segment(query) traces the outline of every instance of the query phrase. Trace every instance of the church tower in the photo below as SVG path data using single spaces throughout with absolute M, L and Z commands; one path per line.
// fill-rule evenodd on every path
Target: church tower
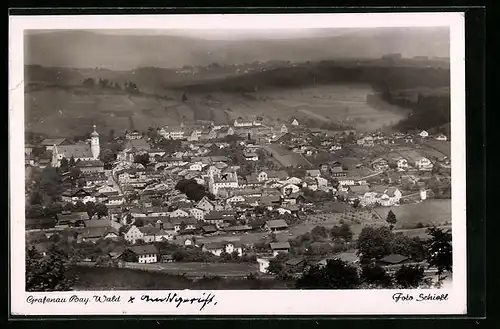
M 59 160 L 57 147 L 54 143 L 52 151 L 52 157 L 51 166 L 54 167 L 58 167 L 60 166 L 60 162 Z
M 96 125 L 94 124 L 93 126 L 94 130 L 91 134 L 91 150 L 93 158 L 96 160 L 98 159 L 100 151 L 99 139 L 99 135 L 96 131 Z

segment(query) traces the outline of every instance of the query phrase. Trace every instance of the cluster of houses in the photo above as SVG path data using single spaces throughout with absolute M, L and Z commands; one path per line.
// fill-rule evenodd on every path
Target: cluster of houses
M 108 215 L 103 219 L 96 215 L 90 219 L 86 212 L 62 212 L 54 218 L 26 219 L 27 231 L 44 231 L 48 237 L 58 231 L 82 242 L 94 242 L 100 239 L 116 239 L 122 237 L 135 246 L 126 250 L 140 263 L 171 261 L 171 257 L 160 255 L 151 243 L 162 241 L 180 241 L 186 246 L 193 245 L 192 236 L 199 236 L 244 234 L 256 229 L 274 232 L 289 229 L 285 219 L 266 220 L 264 225 L 256 227 L 251 224 L 259 215 L 255 209 L 262 207 L 281 216 L 297 216 L 304 208 L 305 200 L 304 191 L 321 191 L 351 203 L 358 201 L 361 206 L 395 206 L 403 197 L 401 190 L 392 185 L 370 184 L 366 180 L 371 174 L 388 170 L 392 162 L 399 173 L 415 169 L 419 171 L 431 171 L 434 164 L 428 159 L 410 151 L 372 160 L 368 172 L 356 165 L 348 171 L 340 162 L 333 161 L 291 176 L 288 171 L 261 169 L 248 175 L 240 175 L 239 166 L 232 164 L 229 152 L 222 156 L 230 144 L 220 138 L 230 135 L 261 137 L 264 143 L 271 142 L 289 146 L 294 152 L 313 156 L 318 146 L 304 145 L 305 135 L 326 136 L 332 132 L 301 127 L 296 118 L 289 124 L 281 124 L 277 129 L 263 125 L 261 121 L 237 119 L 232 126 L 212 125 L 206 128 L 193 126 L 165 127 L 158 129 L 158 135 L 174 140 L 183 140 L 184 150 L 171 153 L 153 148 L 145 135 L 135 131 L 126 134 L 123 150 L 118 154 L 111 170 L 104 171 L 104 165 L 99 159 L 99 137 L 95 127 L 88 141 L 71 145 L 64 139 L 47 139 L 41 145 L 53 154 L 49 165 L 59 168 L 63 159 L 74 159 L 82 174 L 83 186 L 68 189 L 61 194 L 62 201 L 75 204 L 91 202 L 105 204 Z M 223 252 L 243 255 L 246 247 L 234 241 L 202 244 L 202 250 L 220 256 Z M 179 182 L 188 180 L 205 187 L 209 193 L 196 202 L 175 188 Z M 247 162 L 259 161 L 262 145 L 246 138 L 239 143 L 244 147 L 244 156 Z M 353 133 L 342 131 L 322 140 L 319 147 L 334 152 L 342 149 L 341 137 Z M 357 145 L 391 142 L 381 135 L 369 135 L 357 140 Z M 290 244 L 278 242 L 269 244 L 270 258 L 289 250 Z M 148 154 L 149 164 L 136 163 L 136 156 Z M 267 257 L 258 260 L 265 267 Z M 426 198 L 425 191 L 420 191 L 421 200 Z M 27 156 L 33 146 L 27 145 Z M 69 174 L 65 173 L 62 180 L 69 179 Z

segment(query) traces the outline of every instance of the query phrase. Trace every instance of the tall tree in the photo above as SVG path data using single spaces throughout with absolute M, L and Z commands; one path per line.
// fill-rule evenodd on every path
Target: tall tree
M 361 282 L 356 268 L 348 263 L 338 259 L 329 259 L 325 266 L 314 265 L 299 278 L 296 283 L 296 287 L 300 289 L 350 289 L 357 288 Z
M 452 236 L 450 230 L 444 230 L 440 228 L 432 227 L 427 230 L 431 237 L 429 245 L 427 261 L 430 265 L 428 266 L 437 267 L 438 279 L 441 280 L 441 276 L 445 271 L 452 272 L 452 264 L 453 258 L 451 241 L 452 243 Z
M 424 276 L 424 268 L 420 266 L 416 265 L 417 266 L 409 265 L 403 265 L 396 271 L 395 276 L 396 283 L 403 288 L 416 288 L 423 282 Z
M 64 173 L 69 171 L 69 161 L 64 157 L 63 157 L 60 162 L 60 167 L 59 167 L 61 171 L 62 172 Z
M 391 286 L 391 279 L 390 275 L 386 272 L 384 268 L 374 263 L 372 263 L 362 267 L 361 278 L 364 282 L 386 288 Z
M 371 262 L 374 259 L 379 259 L 392 252 L 392 247 L 393 233 L 389 228 L 385 227 L 374 227 L 368 226 L 363 228 L 359 235 L 357 243 L 358 243 L 358 253 L 363 263 Z
M 75 158 L 72 156 L 69 161 L 69 167 L 72 168 L 76 165 Z
M 108 215 L 108 209 L 105 205 L 101 203 L 97 203 L 95 206 L 95 212 L 97 215 L 99 219 Z
M 397 219 L 396 216 L 392 210 L 389 210 L 389 211 L 386 218 L 386 222 L 389 224 L 391 229 L 394 228 L 395 224 L 397 223 Z
M 47 257 L 44 257 L 33 247 L 28 249 L 26 255 L 26 276 L 25 274 L 26 285 L 25 290 L 34 292 L 39 291 L 68 291 L 72 289 L 73 280 L 67 276 L 65 263 L 59 255 L 52 253 Z

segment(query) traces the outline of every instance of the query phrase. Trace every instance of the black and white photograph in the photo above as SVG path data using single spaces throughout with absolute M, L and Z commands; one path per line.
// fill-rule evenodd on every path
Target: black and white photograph
M 463 54 L 453 59 L 453 49 L 462 50 L 464 40 L 452 40 L 456 14 L 429 14 L 431 19 L 413 19 L 394 13 L 376 20 L 353 14 L 329 14 L 334 19 L 301 19 L 300 15 L 196 15 L 192 17 L 166 15 L 134 23 L 125 17 L 65 17 L 75 25 L 60 24 L 61 17 L 27 17 L 15 37 L 17 81 L 11 76 L 9 92 L 19 100 L 10 104 L 10 129 L 11 156 L 25 163 L 23 171 L 18 162 L 11 162 L 12 217 L 11 222 L 13 277 L 25 294 L 20 303 L 47 309 L 71 307 L 79 314 L 94 301 L 93 310 L 103 309 L 94 293 L 100 291 L 104 301 L 126 303 L 129 297 L 119 293 L 141 291 L 136 300 L 163 290 L 180 297 L 185 290 L 216 296 L 207 312 L 247 313 L 222 297 L 223 293 L 276 294 L 274 298 L 302 298 L 288 293 L 342 293 L 346 296 L 368 291 L 367 300 L 346 302 L 352 310 L 370 313 L 386 303 L 393 309 L 405 307 L 401 312 L 465 312 L 465 171 Z M 316 309 L 324 314 L 335 313 L 335 304 Z M 65 299 L 72 305 L 54 306 L 52 299 Z M 303 313 L 315 313 L 304 296 Z M 275 312 L 270 299 L 264 312 Z M 87 304 L 77 293 L 91 295 Z M 390 290 L 381 301 L 375 294 Z M 459 308 L 452 308 L 454 292 Z

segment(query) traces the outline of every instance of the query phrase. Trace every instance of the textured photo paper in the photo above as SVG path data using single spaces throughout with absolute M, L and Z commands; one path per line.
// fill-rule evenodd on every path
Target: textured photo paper
M 60 16 L 10 16 L 9 85 L 11 315 L 437 315 L 466 313 L 465 85 L 464 17 L 462 13 L 347 14 Z

